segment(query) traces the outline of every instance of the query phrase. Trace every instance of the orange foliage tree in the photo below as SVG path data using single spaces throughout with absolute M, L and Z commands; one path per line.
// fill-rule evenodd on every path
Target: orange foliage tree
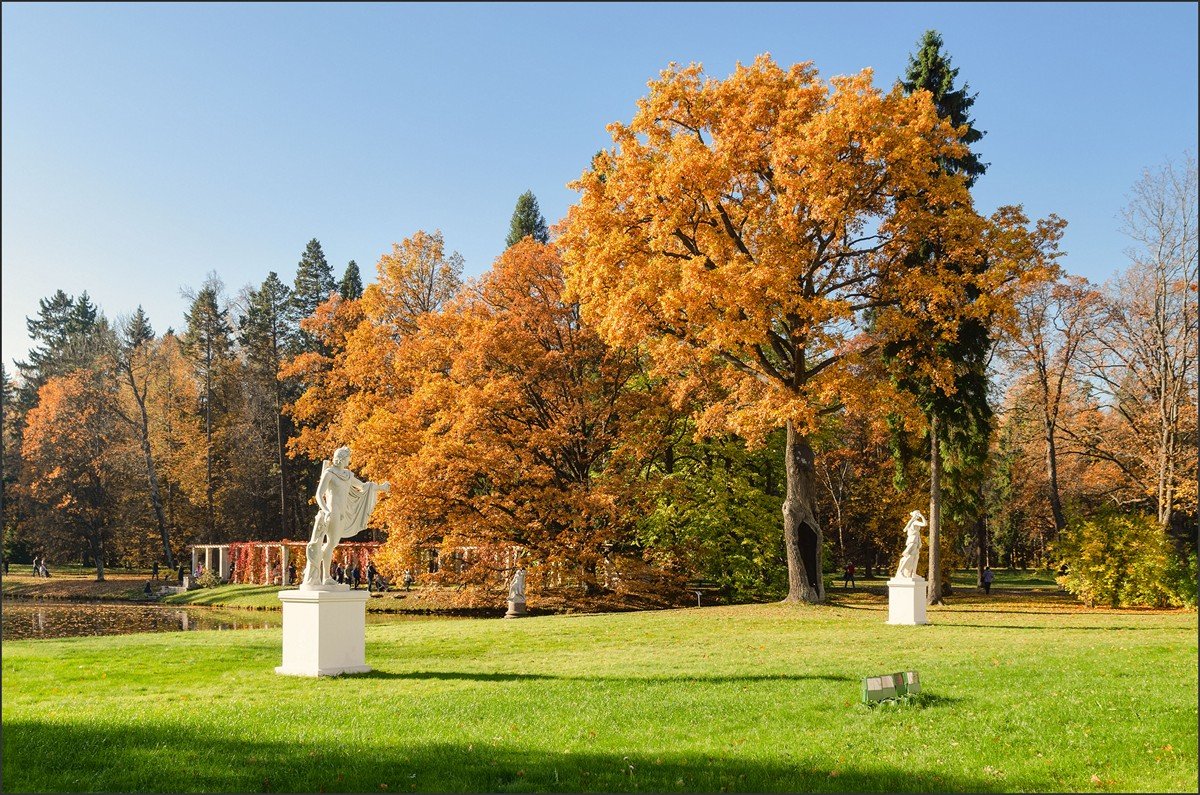
M 621 446 L 621 434 L 646 400 L 646 391 L 628 388 L 640 369 L 634 353 L 605 346 L 594 331 L 581 323 L 577 306 L 563 298 L 562 262 L 555 247 L 526 240 L 508 249 L 481 281 L 441 313 L 429 316 L 408 354 L 414 385 L 403 426 L 413 430 L 408 455 L 397 458 L 396 481 L 412 485 L 399 491 L 390 502 L 395 527 L 410 531 L 396 534 L 388 543 L 415 545 L 438 539 L 446 546 L 475 546 L 482 551 L 522 548 L 531 559 L 549 568 L 569 566 L 586 587 L 595 586 L 597 563 L 615 546 L 627 540 L 632 529 L 627 474 L 638 455 Z M 496 567 L 513 564 L 493 555 Z M 476 575 L 487 576 L 487 567 L 477 567 Z
M 569 285 L 582 303 L 584 315 L 610 344 L 647 346 L 659 372 L 684 389 L 706 379 L 723 391 L 700 416 L 701 431 L 729 429 L 755 441 L 772 427 L 787 427 L 784 533 L 790 600 L 822 600 L 822 530 L 816 518 L 812 438 L 824 416 L 871 395 L 856 371 L 885 334 L 911 335 L 921 328 L 950 337 L 967 312 L 990 318 L 1005 302 L 1004 288 L 1020 273 L 1033 273 L 1039 254 L 1019 210 L 1006 208 L 988 221 L 974 212 L 964 181 L 938 169 L 939 160 L 964 154 L 958 131 L 939 118 L 928 93 L 875 90 L 870 70 L 824 82 L 807 62 L 784 70 L 764 54 L 723 81 L 704 77 L 700 66 L 669 67 L 651 87 L 630 124 L 610 124 L 615 148 L 600 153 L 574 186 L 583 195 L 569 212 L 560 241 L 566 252 Z M 960 267 L 906 268 L 905 255 L 925 240 Z M 926 369 L 943 390 L 954 390 L 950 363 L 923 355 L 912 366 Z M 988 257 L 990 267 L 961 267 Z
M 22 451 L 24 459 L 23 488 L 30 498 L 51 510 L 52 518 L 46 537 L 74 550 L 79 540 L 86 544 L 96 565 L 97 580 L 104 580 L 104 563 L 115 529 L 117 495 L 121 486 L 119 469 L 114 466 L 114 457 L 124 441 L 119 435 L 115 389 L 102 373 L 86 370 L 78 370 L 50 379 L 39 389 L 37 406 L 28 412 Z

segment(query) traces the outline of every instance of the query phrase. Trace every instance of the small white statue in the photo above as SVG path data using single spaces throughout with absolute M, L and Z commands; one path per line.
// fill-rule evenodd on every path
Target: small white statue
M 526 574 L 524 568 L 518 568 L 513 577 L 510 585 L 509 594 L 509 601 L 516 602 L 525 602 L 525 584 Z
M 913 510 L 910 515 L 910 519 L 905 528 L 907 536 L 904 550 L 895 575 L 896 578 L 911 579 L 915 577 L 921 548 L 921 528 L 926 527 L 927 523 L 925 518 L 919 510 Z
M 329 574 L 334 549 L 341 540 L 355 535 L 364 530 L 375 506 L 379 493 L 390 491 L 388 482 L 378 483 L 360 481 L 348 470 L 351 450 L 344 446 L 335 451 L 331 461 L 323 461 L 323 471 L 315 494 L 318 510 L 310 540 L 306 548 L 307 560 L 301 590 L 348 590 L 349 586 L 338 584 Z

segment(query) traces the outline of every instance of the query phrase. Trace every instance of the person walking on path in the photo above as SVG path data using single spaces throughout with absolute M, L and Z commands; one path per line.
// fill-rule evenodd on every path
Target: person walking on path
M 152 579 L 157 580 L 159 579 L 159 564 L 157 560 L 153 562 L 152 569 Z
M 856 568 L 852 561 L 845 565 L 843 580 L 843 588 L 849 587 L 855 589 L 856 589 L 855 580 L 855 574 Z
M 361 580 L 361 569 L 359 563 L 355 562 L 350 571 L 350 577 L 352 584 L 352 588 L 356 590 L 359 588 Z
M 374 589 L 377 572 L 373 560 L 368 562 L 367 569 L 367 577 L 368 591 L 370 592 Z
M 986 567 L 982 575 L 982 582 L 985 594 L 990 594 L 990 590 L 994 577 L 994 572 L 988 567 Z

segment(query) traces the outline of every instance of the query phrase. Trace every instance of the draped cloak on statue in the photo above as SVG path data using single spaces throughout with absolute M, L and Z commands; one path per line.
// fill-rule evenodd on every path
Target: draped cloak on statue
M 321 511 L 318 520 L 323 522 L 325 532 L 332 543 L 354 536 L 364 530 L 378 499 L 379 484 L 360 481 L 347 469 L 332 467 L 326 461 L 321 481 L 329 493 L 330 512 Z

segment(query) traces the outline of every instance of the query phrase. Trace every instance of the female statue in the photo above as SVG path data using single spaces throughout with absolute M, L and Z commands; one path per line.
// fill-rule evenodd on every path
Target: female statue
M 921 529 L 927 525 L 926 519 L 919 510 L 913 510 L 910 515 L 910 519 L 905 528 L 907 534 L 906 543 L 899 565 L 895 574 L 895 578 L 911 579 L 916 576 L 916 572 L 921 545 Z
M 334 549 L 341 540 L 356 535 L 365 528 L 380 493 L 390 491 L 388 482 L 378 483 L 360 481 L 349 471 L 350 449 L 344 446 L 335 451 L 330 461 L 323 462 L 323 471 L 315 494 L 318 510 L 311 537 L 306 549 L 307 563 L 301 589 L 310 590 L 321 588 L 332 591 L 337 584 L 329 574 Z M 342 586 L 336 590 L 346 590 L 349 586 Z

